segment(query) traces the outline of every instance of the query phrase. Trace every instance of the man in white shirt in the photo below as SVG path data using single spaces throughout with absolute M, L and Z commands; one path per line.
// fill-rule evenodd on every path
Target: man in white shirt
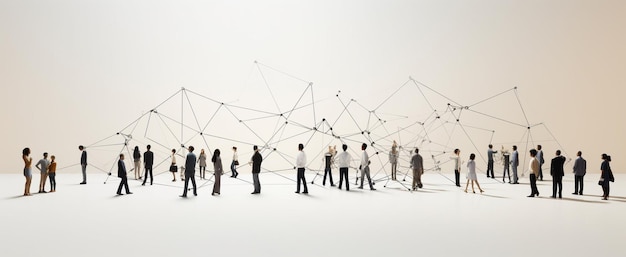
M 339 167 L 340 175 L 339 185 L 338 187 L 341 191 L 342 184 L 345 178 L 346 184 L 346 191 L 349 191 L 348 174 L 350 164 L 351 160 L 351 156 L 347 151 L 348 146 L 345 144 L 342 145 L 343 152 L 340 153 L 336 156 L 335 161 Z
M 300 193 L 300 182 L 302 182 L 304 189 L 303 193 L 308 195 L 308 190 L 305 177 L 304 175 L 306 163 L 306 156 L 302 149 L 304 148 L 303 144 L 299 144 L 298 147 L 299 153 L 296 160 L 297 176 L 297 191 L 294 193 Z
M 460 187 L 460 176 L 461 166 L 460 151 L 459 149 L 455 149 L 454 151 L 454 155 L 455 156 L 449 157 L 455 161 L 455 168 L 454 173 L 455 171 L 455 185 L 458 187 Z
M 369 165 L 370 163 L 368 153 L 366 152 L 367 144 L 363 143 L 362 148 L 363 152 L 361 160 L 361 183 L 359 189 L 363 189 L 363 183 L 365 176 L 367 177 L 369 184 L 371 190 L 377 190 L 373 187 L 372 182 L 370 176 L 370 170 Z
M 46 151 L 43 155 L 44 158 L 40 160 L 39 161 L 35 166 L 40 170 L 41 177 L 40 180 L 39 189 L 39 193 L 47 193 L 45 190 L 45 186 L 48 173 L 48 168 L 50 164 L 50 161 L 46 158 L 48 158 L 48 154 Z

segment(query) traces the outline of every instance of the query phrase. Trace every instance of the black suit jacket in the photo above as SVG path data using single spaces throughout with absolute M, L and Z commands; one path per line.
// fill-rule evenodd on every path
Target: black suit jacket
M 127 176 L 127 173 L 125 165 L 123 161 L 124 160 L 119 160 L 118 163 L 118 176 L 119 178 L 123 178 Z
M 252 158 L 252 173 L 260 173 L 261 168 L 261 164 L 263 160 L 263 158 L 259 152 L 255 152 Z
M 85 150 L 84 149 L 81 155 L 81 165 L 87 165 L 87 154 Z
M 551 175 L 554 177 L 563 177 L 564 175 L 564 171 L 563 166 L 565 162 L 566 158 L 562 156 L 558 156 L 554 158 L 553 158 L 551 162 Z
M 144 164 L 145 168 L 152 168 L 153 164 L 154 157 L 153 156 L 153 152 L 149 151 L 146 151 L 143 156 L 144 160 Z

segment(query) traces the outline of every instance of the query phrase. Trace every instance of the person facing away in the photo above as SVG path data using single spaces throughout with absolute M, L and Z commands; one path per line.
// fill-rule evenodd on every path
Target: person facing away
M 519 156 L 516 145 L 513 145 L 512 150 L 513 148 L 513 151 L 511 155 L 511 168 L 513 175 L 513 182 L 509 181 L 510 184 L 519 184 L 518 181 L 518 175 L 517 171 L 519 164 Z
M 146 184 L 148 176 L 150 176 L 150 185 L 153 185 L 153 171 L 154 155 L 152 151 L 151 150 L 151 145 L 146 145 L 147 150 L 143 155 L 143 159 L 144 167 L 145 171 L 144 178 L 142 185 L 143 186 Z
M 193 192 L 194 196 L 197 196 L 197 191 L 195 177 L 195 167 L 197 159 L 196 155 L 193 153 L 194 149 L 193 145 L 188 147 L 189 152 L 186 157 L 184 176 L 185 181 L 184 186 L 184 191 L 182 195 L 179 197 L 187 197 L 188 185 L 190 180 L 191 180 L 193 188 Z
M 253 179 L 254 191 L 250 194 L 260 194 L 261 190 L 260 180 L 259 179 L 259 175 L 261 168 L 261 164 L 263 160 L 262 156 L 259 152 L 258 146 L 254 145 L 256 146 L 253 146 L 254 153 L 249 164 L 253 165 L 252 166 L 252 171 Z
M 308 194 L 308 190 L 306 182 L 305 173 L 306 159 L 306 155 L 302 148 L 304 148 L 303 144 L 299 144 L 298 146 L 298 150 L 299 152 L 296 159 L 297 177 L 297 189 L 295 193 L 299 194 L 301 186 L 299 185 L 302 183 L 304 191 L 303 192 L 304 194 Z
M 537 145 L 537 153 L 536 157 L 539 163 L 539 172 L 538 179 L 541 181 L 543 181 L 543 176 L 542 167 L 545 162 L 541 145 Z
M 206 167 L 207 165 L 206 160 L 207 158 L 204 149 L 201 149 L 201 151 L 197 161 L 199 165 L 200 177 L 201 179 L 205 179 Z
M 474 153 L 471 153 L 469 159 L 470 159 L 467 164 L 468 171 L 467 176 L 466 188 L 465 188 L 464 192 L 467 193 L 467 189 L 471 181 L 472 188 L 472 192 L 475 193 L 474 186 L 475 182 L 478 187 L 481 193 L 485 192 L 481 189 L 479 182 L 477 180 L 476 170 L 475 155 Z
M 586 161 L 582 156 L 582 152 L 578 151 L 576 160 L 575 160 L 573 168 L 573 172 L 575 177 L 575 190 L 573 194 L 583 195 L 584 179 L 585 174 L 586 176 Z
M 415 150 L 415 154 L 412 156 L 410 166 L 412 169 L 413 173 L 412 190 L 415 191 L 419 188 L 423 187 L 421 179 L 421 177 L 424 173 L 423 160 L 422 156 L 419 154 L 419 150 L 417 147 Z
M 391 174 L 392 180 L 396 181 L 396 177 L 398 160 L 399 154 L 397 150 L 397 144 L 395 140 L 393 142 L 391 151 L 389 153 L 389 160 L 391 167 Z
M 458 187 L 460 187 L 460 176 L 461 166 L 460 151 L 459 149 L 455 149 L 454 151 L 454 155 L 450 157 L 450 158 L 454 160 L 455 164 L 454 172 L 455 176 L 455 185 Z
M 141 153 L 138 146 L 135 146 L 133 153 L 134 169 L 134 179 L 137 180 L 142 178 L 141 175 Z
M 40 170 L 40 177 L 39 192 L 37 193 L 47 193 L 45 190 L 45 184 L 47 179 L 48 169 L 50 162 L 47 158 L 48 158 L 48 153 L 46 152 L 44 153 L 43 154 L 43 158 L 40 160 L 38 162 L 35 166 L 36 168 Z
M 23 149 L 22 154 L 23 152 L 22 158 L 24 162 L 24 165 L 23 174 L 26 180 L 25 184 L 24 195 L 25 196 L 31 196 L 30 189 L 31 184 L 32 180 L 32 157 L 29 156 L 31 152 L 30 147 L 29 149 L 28 147 Z
M 527 197 L 532 197 L 539 196 L 539 194 L 536 183 L 538 175 L 539 175 L 539 161 L 536 159 L 537 151 L 538 150 L 532 149 L 530 151 L 530 157 L 531 155 L 529 167 L 530 174 L 530 178 L 531 193 L 532 194 Z
M 50 167 L 49 165 L 48 170 L 48 177 L 50 181 L 50 192 L 56 192 L 56 173 L 57 163 L 55 160 L 56 158 L 53 154 L 51 157 Z
M 232 161 L 230 166 L 231 172 L 231 176 L 232 178 L 236 178 L 238 175 L 239 174 L 236 169 L 239 164 L 237 151 L 237 147 L 234 146 L 232 147 L 233 153 Z
M 610 156 L 606 154 L 602 154 L 602 159 L 603 161 L 601 165 L 601 174 L 600 183 L 602 187 L 603 191 L 603 200 L 608 200 L 610 189 L 609 183 L 614 182 L 614 178 L 610 165 L 611 160 L 611 156 Z
M 171 152 L 171 159 L 170 172 L 172 173 L 173 177 L 173 178 L 172 182 L 176 182 L 176 174 L 178 170 L 176 158 L 176 149 L 172 149 Z
M 328 147 L 328 152 L 325 153 L 323 161 L 324 161 L 325 165 L 323 180 L 322 185 L 325 186 L 326 178 L 328 174 L 329 178 L 329 179 L 331 186 L 335 186 L 332 175 L 332 166 L 334 162 L 334 158 L 337 150 L 333 150 L 333 147 L 329 146 Z
M 121 180 L 117 190 L 117 195 L 122 195 L 121 191 L 123 186 L 125 189 L 126 194 L 132 194 L 132 192 L 130 192 L 127 180 L 127 172 L 126 167 L 124 161 L 124 154 L 120 154 L 119 156 L 118 165 L 118 176 Z
M 494 173 L 494 163 L 493 154 L 498 152 L 493 150 L 493 146 L 494 145 L 490 144 L 488 146 L 488 158 L 487 177 L 490 178 L 495 178 Z
M 216 195 L 214 194 L 220 195 L 221 187 L 221 177 L 224 173 L 223 169 L 222 162 L 220 155 L 221 153 L 219 149 L 215 149 L 211 160 L 213 164 L 214 170 L 214 174 L 215 180 L 212 195 Z
M 348 175 L 349 167 L 351 162 L 352 156 L 347 152 L 348 146 L 345 144 L 342 145 L 343 152 L 339 153 L 336 157 L 335 160 L 339 168 L 339 176 L 340 176 L 338 189 L 341 190 L 344 179 L 345 180 L 346 190 L 347 191 L 349 191 Z
M 565 162 L 566 158 L 563 156 L 561 156 L 561 151 L 557 149 L 556 153 L 556 157 L 552 159 L 550 168 L 552 179 L 553 177 L 553 193 L 551 197 L 552 198 L 556 198 L 557 189 L 558 187 L 558 197 L 562 199 L 562 179 L 564 175 L 564 171 L 563 166 Z
M 363 189 L 364 178 L 367 177 L 370 189 L 371 190 L 376 190 L 373 186 L 372 181 L 370 175 L 370 170 L 369 166 L 371 162 L 369 160 L 369 156 L 366 150 L 367 148 L 367 144 L 363 143 L 361 148 L 362 148 L 361 169 L 361 183 L 359 189 Z
M 87 161 L 87 153 L 84 147 L 84 146 L 81 145 L 78 147 L 81 152 L 82 152 L 80 161 L 82 174 L 83 179 L 81 183 L 79 184 L 83 185 L 87 183 L 86 174 L 86 169 L 88 164 Z

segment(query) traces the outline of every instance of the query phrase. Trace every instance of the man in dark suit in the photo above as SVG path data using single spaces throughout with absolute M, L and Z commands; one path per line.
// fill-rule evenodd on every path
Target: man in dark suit
M 126 194 L 131 194 L 133 193 L 129 191 L 129 187 L 127 181 L 127 173 L 124 161 L 124 155 L 120 153 L 118 163 L 118 176 L 121 180 L 119 186 L 118 185 L 117 195 L 122 195 L 121 191 L 123 186 L 125 188 Z
M 86 180 L 86 169 L 88 164 L 87 163 L 87 154 L 85 150 L 84 151 L 84 146 L 80 145 L 79 148 L 79 149 L 82 153 L 81 154 L 81 162 L 80 160 L 82 174 L 83 178 L 82 182 L 79 184 L 83 185 L 87 183 Z
M 537 153 L 536 157 L 539 162 L 539 173 L 538 180 L 543 181 L 543 176 L 542 167 L 545 162 L 541 145 L 537 145 Z
M 573 170 L 575 177 L 575 191 L 573 194 L 583 195 L 583 185 L 584 177 L 586 173 L 586 161 L 582 156 L 582 152 L 578 151 L 577 155 L 578 157 L 575 161 L 573 168 Z
M 551 197 L 552 198 L 556 198 L 557 188 L 558 186 L 558 197 L 562 199 L 562 179 L 564 175 L 563 165 L 564 165 L 566 158 L 562 156 L 561 155 L 561 151 L 557 149 L 556 153 L 556 157 L 552 159 L 551 163 L 550 172 L 553 179 L 553 193 Z
M 147 151 L 143 154 L 145 172 L 144 179 L 142 186 L 144 186 L 147 180 L 148 175 L 150 175 L 150 185 L 154 184 L 153 183 L 153 162 L 154 158 L 153 153 L 150 149 L 151 149 L 151 145 L 147 145 Z
M 255 152 L 250 163 L 251 165 L 252 163 L 252 173 L 253 177 L 254 191 L 250 194 L 260 194 L 261 188 L 261 187 L 259 179 L 259 175 L 261 168 L 261 164 L 263 160 L 263 159 L 260 153 L 259 154 L 258 146 L 255 145 L 253 148 Z
M 188 151 L 189 149 L 189 153 L 187 155 L 185 165 L 185 173 L 184 171 L 185 179 L 184 190 L 183 195 L 180 196 L 183 197 L 187 197 L 188 186 L 189 180 L 191 180 L 193 187 L 193 192 L 194 196 L 197 196 L 197 191 L 195 177 L 195 166 L 197 159 L 196 155 L 192 152 L 194 151 L 194 146 L 189 146 Z

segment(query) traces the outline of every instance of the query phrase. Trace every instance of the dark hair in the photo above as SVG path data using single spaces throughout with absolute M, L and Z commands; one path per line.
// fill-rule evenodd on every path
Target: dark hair
M 580 151 L 578 151 L 577 155 L 580 156 L 582 156 L 582 152 Z
M 537 150 L 541 150 L 542 148 L 542 146 L 541 145 L 537 145 Z
M 344 145 L 343 143 L 342 148 L 345 152 L 346 151 L 348 147 L 345 143 Z
M 417 147 L 415 150 L 416 155 L 417 154 L 419 153 L 419 149 Z
M 79 150 L 83 150 L 84 148 L 84 146 L 83 145 L 79 145 L 78 149 L 79 147 Z
M 514 149 L 512 150 L 517 150 L 517 146 L 515 145 L 514 144 L 512 148 Z
M 31 151 L 30 148 L 26 147 L 28 148 L 24 148 L 22 152 L 24 156 L 25 155 L 29 155 Z
M 559 150 L 557 150 L 556 153 L 556 155 L 561 155 L 561 151 Z
M 120 158 L 125 156 L 124 155 L 123 153 L 119 155 Z
M 176 153 L 176 149 L 172 149 L 171 151 L 172 153 Z
M 536 156 L 537 152 L 537 150 L 533 149 L 530 150 L 530 154 L 532 157 Z
M 454 152 L 456 154 L 458 154 L 460 150 L 459 149 L 455 149 Z
M 47 151 L 46 153 L 45 151 L 43 154 L 44 157 L 47 157 L 48 155 Z
M 219 149 L 215 149 L 214 152 L 213 156 L 211 160 L 214 164 L 215 163 L 217 159 L 220 155 L 220 151 Z
M 361 147 L 363 150 L 367 149 L 367 144 L 365 143 L 363 143 Z
M 300 150 L 303 150 L 304 146 L 304 145 L 300 143 L 298 146 L 299 151 Z
M 233 146 L 232 148 L 233 150 L 237 150 L 237 147 Z
M 149 151 L 151 149 L 151 145 L 147 145 L 146 147 Z
M 602 159 L 610 162 L 611 161 L 611 157 L 608 155 L 604 153 L 602 155 Z
M 475 158 L 475 154 L 473 153 L 471 153 L 469 158 L 471 159 L 469 160 L 474 160 Z
M 254 145 L 253 148 L 253 150 L 256 150 L 254 151 L 258 150 L 258 146 L 256 145 Z
M 192 146 L 188 146 L 190 147 L 188 148 L 190 152 L 192 152 L 196 149 Z
M 491 148 L 494 146 L 491 144 L 489 144 L 488 147 Z

